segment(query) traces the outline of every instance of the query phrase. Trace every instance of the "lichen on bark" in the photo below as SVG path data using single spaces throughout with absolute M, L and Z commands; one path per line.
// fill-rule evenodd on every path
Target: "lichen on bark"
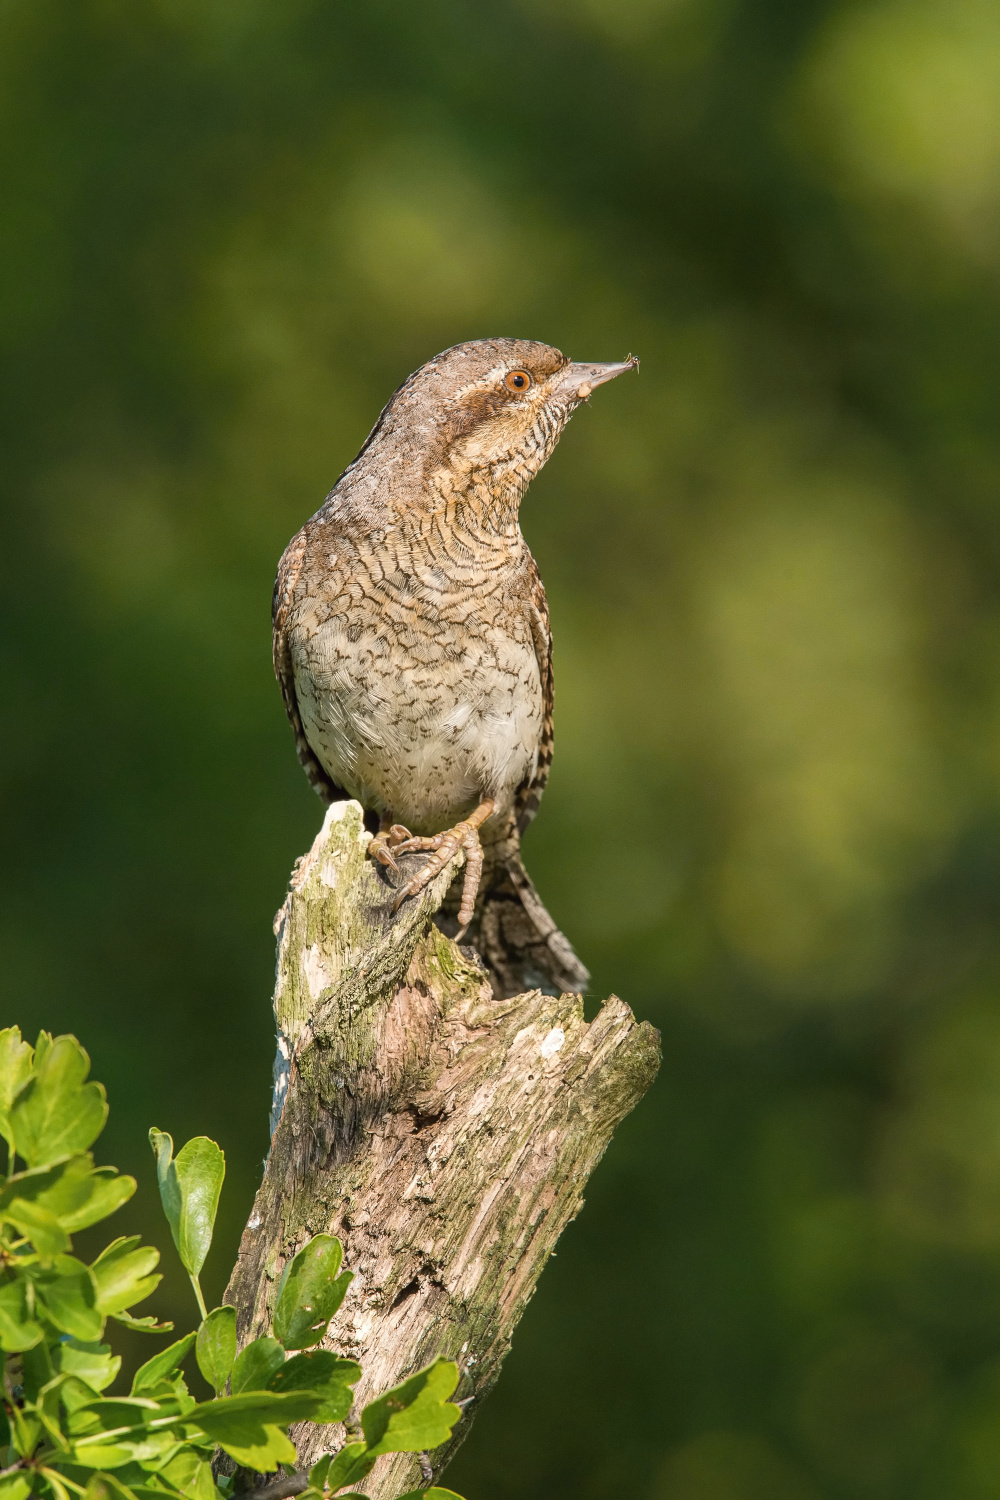
M 459 867 L 454 862 L 423 892 L 393 913 L 393 888 L 369 859 L 361 807 L 346 801 L 332 805 L 310 853 L 298 862 L 276 928 L 278 951 L 274 1003 L 278 1032 L 271 1150 L 225 1300 L 237 1308 L 241 1343 L 268 1329 L 275 1285 L 285 1261 L 314 1233 L 338 1234 L 355 1279 L 326 1342 L 364 1365 L 356 1408 L 438 1354 L 456 1360 L 463 1375 L 456 1399 L 469 1402 L 451 1443 L 431 1456 L 439 1474 L 495 1379 L 519 1319 L 559 1235 L 581 1206 L 583 1188 L 618 1125 L 651 1084 L 659 1062 L 658 1034 L 613 996 L 588 1025 L 579 996 L 534 992 L 497 1000 L 475 951 L 457 947 L 432 922 Z M 371 1500 L 384 1500 L 422 1483 L 416 1458 L 398 1454 L 382 1459 L 364 1486 Z M 295 1434 L 302 1466 L 342 1443 L 345 1429 L 302 1426 Z

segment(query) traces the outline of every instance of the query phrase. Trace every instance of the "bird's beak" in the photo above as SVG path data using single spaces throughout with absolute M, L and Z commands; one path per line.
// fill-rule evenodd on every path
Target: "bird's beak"
M 583 400 L 597 387 L 639 366 L 639 359 L 630 354 L 625 361 L 617 363 L 572 363 L 567 367 L 559 381 L 560 388 Z

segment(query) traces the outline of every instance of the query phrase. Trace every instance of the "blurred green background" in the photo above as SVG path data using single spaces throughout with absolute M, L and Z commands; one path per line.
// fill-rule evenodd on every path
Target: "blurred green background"
M 273 911 L 322 814 L 297 764 L 270 664 L 269 599 L 277 556 L 353 456 L 389 393 L 411 369 L 451 342 L 497 333 L 545 339 L 583 360 L 642 355 L 642 374 L 600 392 L 575 421 L 524 505 L 523 524 L 549 589 L 556 639 L 557 749 L 553 778 L 526 854 L 547 902 L 594 972 L 594 995 L 617 991 L 664 1032 L 660 1083 L 618 1134 L 519 1331 L 507 1369 L 448 1479 L 473 1500 L 624 1495 L 653 1500 L 990 1500 L 1000 1493 L 1000 16 L 996 0 L 374 0 L 0 0 L 0 357 L 2 448 L 0 1017 L 80 1035 L 113 1104 L 102 1155 L 141 1176 L 141 1192 L 118 1221 L 163 1243 L 168 1279 L 146 1310 L 193 1315 L 157 1205 L 146 1127 L 219 1138 L 230 1170 L 208 1291 L 220 1295 L 267 1147 Z

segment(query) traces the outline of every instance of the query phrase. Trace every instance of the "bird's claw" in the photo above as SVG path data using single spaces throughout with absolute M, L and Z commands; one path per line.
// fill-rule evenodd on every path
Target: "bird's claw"
M 393 853 L 430 852 L 434 856 L 399 889 L 392 909 L 397 910 L 407 897 L 417 894 L 441 872 L 460 849 L 465 851 L 466 865 L 462 896 L 458 917 L 460 939 L 472 918 L 484 860 L 478 829 L 494 810 L 493 800 L 486 800 L 478 806 L 473 814 L 450 829 L 433 836 L 408 836 L 402 841 L 394 844 Z
M 404 900 L 420 891 L 444 869 L 460 848 L 465 848 L 467 856 L 467 882 L 468 878 L 469 843 L 473 843 L 475 848 L 480 849 L 477 831 L 467 824 L 460 823 L 452 829 L 438 835 L 423 837 L 412 837 L 396 848 L 396 853 L 430 852 L 434 856 L 399 889 L 392 907 L 397 911 Z
M 372 839 L 369 846 L 369 854 L 383 866 L 399 873 L 399 868 L 395 855 L 403 843 L 412 837 L 408 829 L 397 823 L 386 829 L 381 829 Z

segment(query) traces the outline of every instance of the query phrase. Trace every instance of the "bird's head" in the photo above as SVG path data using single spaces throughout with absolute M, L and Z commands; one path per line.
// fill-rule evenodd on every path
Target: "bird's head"
M 434 469 L 447 471 L 461 482 L 463 476 L 482 476 L 490 487 L 516 500 L 550 455 L 570 416 L 596 387 L 638 366 L 635 356 L 619 363 L 577 363 L 552 346 L 530 340 L 488 339 L 461 344 L 442 352 L 410 376 L 388 405 L 379 426 L 400 436 L 407 432 L 427 474 Z

